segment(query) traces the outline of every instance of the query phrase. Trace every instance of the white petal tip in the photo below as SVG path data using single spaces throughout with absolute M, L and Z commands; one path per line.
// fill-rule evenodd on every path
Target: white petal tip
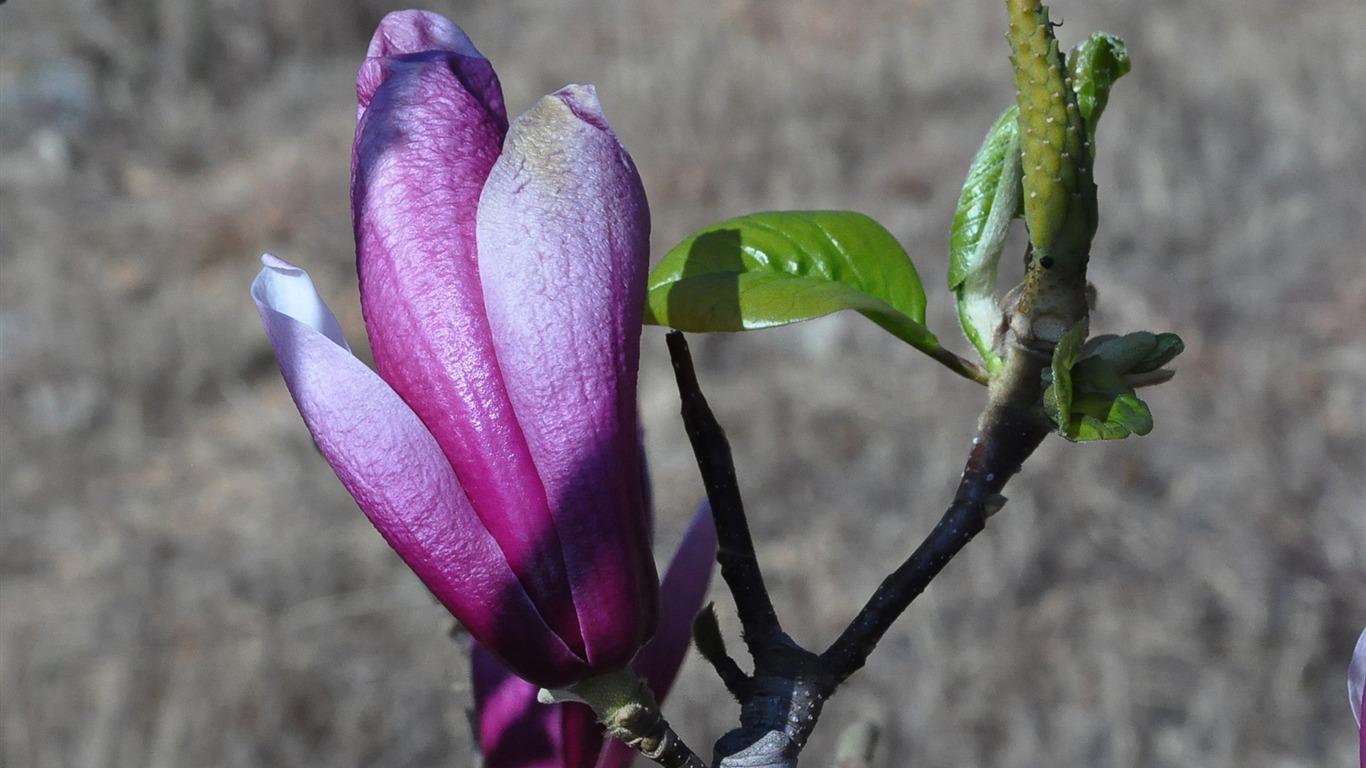
M 304 274 L 303 270 L 276 256 L 270 253 L 264 253 L 261 257 L 262 264 L 267 268 L 292 275 Z
M 318 294 L 307 272 L 267 252 L 261 256 L 263 268 L 252 284 L 251 293 L 259 308 L 284 315 L 308 326 L 321 333 L 343 348 L 349 349 L 337 320 Z
M 601 113 L 601 105 L 596 92 L 595 86 L 591 84 L 569 84 L 552 94 L 579 111 L 587 111 L 595 113 Z

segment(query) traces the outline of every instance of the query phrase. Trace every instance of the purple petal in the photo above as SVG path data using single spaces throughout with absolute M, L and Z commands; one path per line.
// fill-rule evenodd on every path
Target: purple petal
M 660 590 L 660 620 L 654 636 L 643 647 L 632 663 L 632 668 L 646 681 L 657 700 L 662 702 L 669 692 L 691 643 L 692 623 L 707 596 L 717 553 L 717 538 L 709 503 L 703 501 L 667 569 Z
M 569 581 L 550 506 L 502 380 L 487 323 L 475 252 L 475 216 L 479 194 L 502 145 L 502 118 L 468 90 L 459 68 L 488 65 L 484 60 L 451 55 L 446 58 L 371 59 L 384 65 L 385 80 L 375 89 L 358 127 L 354 155 L 352 199 L 363 310 L 378 372 L 416 413 L 442 448 L 477 513 L 503 549 L 508 562 L 549 623 L 576 653 L 585 654 L 574 607 L 563 587 Z
M 367 57 L 384 57 L 438 50 L 476 57 L 483 57 L 462 29 L 446 18 L 434 12 L 418 10 L 403 10 L 389 13 L 382 19 L 373 36 L 367 52 Z
M 1354 717 L 1359 727 L 1362 725 L 1363 710 L 1366 710 L 1366 702 L 1363 698 L 1366 694 L 1366 631 L 1364 629 L 1357 642 L 1349 668 L 1349 697 Z M 1366 749 L 1366 733 L 1363 733 L 1363 748 Z
M 265 256 L 265 267 L 252 285 L 252 293 L 288 387 L 318 447 L 372 523 L 428 588 L 483 644 L 514 650 L 504 661 L 525 676 L 552 685 L 570 682 L 586 673 L 582 661 L 549 628 L 507 564 L 501 550 L 474 513 L 437 443 L 410 408 L 376 375 L 349 352 L 334 317 L 317 295 L 306 273 L 272 256 Z
M 691 643 L 692 623 L 707 595 L 717 552 L 717 541 L 709 504 L 703 502 L 667 570 L 661 586 L 660 622 L 652 639 L 644 645 L 632 664 L 632 669 L 646 681 L 657 701 L 662 703 L 671 689 Z M 619 740 L 610 738 L 596 768 L 625 768 L 638 753 Z
M 539 687 L 516 677 L 505 668 L 486 649 L 475 643 L 471 655 L 473 690 L 479 738 L 485 768 L 593 768 L 606 738 L 588 706 L 574 703 L 548 705 L 537 702 Z
M 657 588 L 645 517 L 637 429 L 636 382 L 649 233 L 648 208 L 636 169 L 604 119 L 592 88 L 572 86 L 542 100 L 510 127 L 502 156 L 491 171 L 478 208 L 479 264 L 490 326 L 508 394 L 556 517 L 589 660 L 599 670 L 626 663 L 652 629 Z
M 535 700 L 539 688 L 512 675 L 482 647 L 475 643 L 472 652 L 473 683 L 476 715 L 486 768 L 594 768 L 625 768 L 638 753 L 620 741 L 606 738 L 588 710 L 578 705 L 542 705 Z M 716 538 L 709 507 L 704 503 L 683 539 L 661 585 L 661 624 L 653 639 L 643 647 L 631 666 L 644 678 L 658 701 L 664 701 L 690 644 L 691 622 L 706 596 L 716 553 Z
M 375 92 L 398 63 L 392 60 L 398 58 L 439 63 L 447 67 L 460 80 L 467 90 L 496 120 L 502 131 L 506 130 L 507 118 L 500 85 L 492 67 L 458 26 L 438 14 L 424 11 L 399 11 L 386 15 L 375 32 L 357 79 L 358 120 L 363 116 Z

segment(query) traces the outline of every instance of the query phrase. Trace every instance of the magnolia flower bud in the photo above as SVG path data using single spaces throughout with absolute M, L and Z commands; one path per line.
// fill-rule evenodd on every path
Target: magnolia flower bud
M 640 327 L 648 256 L 649 210 L 636 168 L 604 118 L 592 87 L 571 86 L 549 96 L 509 125 L 496 74 L 459 28 L 436 14 L 407 10 L 383 19 L 358 78 L 359 112 L 353 159 L 352 200 L 362 310 L 379 375 L 352 357 L 338 327 L 303 271 L 269 255 L 252 291 L 291 393 L 322 452 L 362 509 L 397 552 L 478 641 L 518 675 L 548 688 L 626 666 L 654 630 L 659 597 L 652 557 L 636 403 Z

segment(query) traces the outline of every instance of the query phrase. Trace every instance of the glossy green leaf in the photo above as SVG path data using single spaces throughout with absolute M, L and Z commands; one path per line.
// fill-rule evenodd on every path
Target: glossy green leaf
M 702 229 L 668 252 L 649 277 L 645 322 L 692 332 L 741 331 L 790 324 L 849 309 L 859 312 L 912 346 L 932 354 L 944 352 L 935 336 L 925 328 L 925 294 L 918 275 L 903 248 L 885 228 L 864 214 L 834 211 L 788 211 L 750 214 Z
M 1072 48 L 1066 58 L 1079 109 L 1087 127 L 1088 138 L 1093 158 L 1095 153 L 1095 127 L 1108 102 L 1109 94 L 1114 82 L 1130 71 L 1131 64 L 1125 43 L 1120 37 L 1103 33 L 1095 33 Z
M 956 297 L 959 320 L 965 334 L 991 372 L 1002 364 L 992 347 L 994 334 L 1003 320 L 996 295 L 997 270 L 1011 222 L 1018 214 L 1021 202 L 1021 169 L 1016 107 L 1009 108 L 991 129 L 973 161 L 960 196 L 951 234 L 948 282 Z

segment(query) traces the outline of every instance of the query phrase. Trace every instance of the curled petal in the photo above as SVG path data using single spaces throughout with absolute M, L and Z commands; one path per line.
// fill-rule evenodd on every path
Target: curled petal
M 350 348 L 335 316 L 320 298 L 311 279 L 305 271 L 271 254 L 263 254 L 262 259 L 264 269 L 253 283 L 251 291 L 259 312 L 271 311 L 289 317 L 319 333 L 349 353 Z
M 507 390 L 560 531 L 574 531 L 561 539 L 589 661 L 601 669 L 628 662 L 653 627 L 657 585 L 645 521 L 637 428 L 636 383 L 650 222 L 644 192 L 634 165 L 607 124 L 591 87 L 572 86 L 545 98 L 511 125 L 501 156 L 491 171 L 478 207 L 478 259 L 490 329 Z
M 478 519 L 435 440 L 415 414 L 390 387 L 349 352 L 334 317 L 317 295 L 306 273 L 274 257 L 265 256 L 265 267 L 253 284 L 252 293 L 290 391 L 319 449 L 375 527 L 441 602 L 483 643 L 515 652 L 502 660 L 523 675 L 547 685 L 568 683 L 587 672 L 584 663 L 548 626 L 506 561 L 500 547 Z

